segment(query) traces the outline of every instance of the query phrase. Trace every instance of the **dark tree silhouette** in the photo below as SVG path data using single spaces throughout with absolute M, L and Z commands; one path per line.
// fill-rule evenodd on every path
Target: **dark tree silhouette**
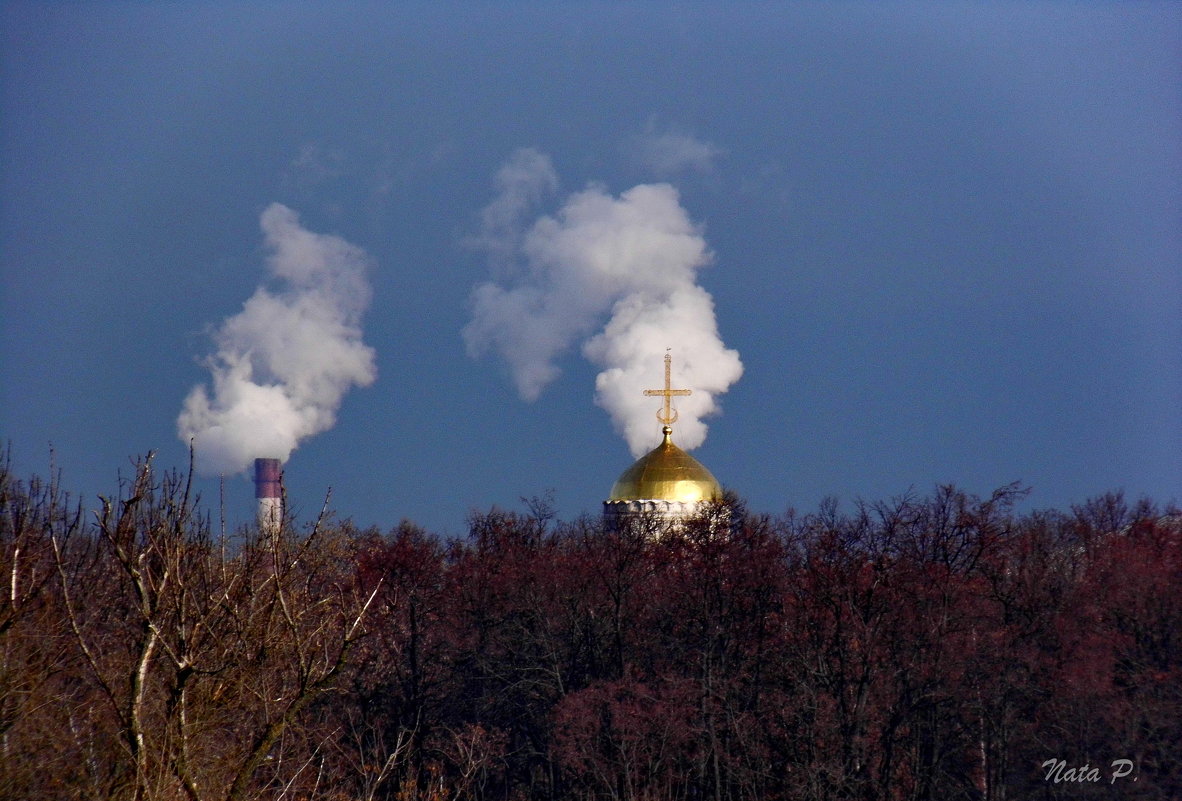
M 881 801 L 1130 798 L 1157 801 L 1182 797 L 1182 515 L 1110 493 L 1066 511 L 1014 512 L 1024 490 L 1011 485 L 981 499 L 952 487 L 843 509 L 835 502 L 779 520 L 749 513 L 735 496 L 681 526 L 641 517 L 606 530 L 596 518 L 559 522 L 546 500 L 528 500 L 524 514 L 496 510 L 472 516 L 468 537 L 447 543 L 405 522 L 385 534 L 321 516 L 303 527 L 288 519 L 276 535 L 247 528 L 227 540 L 214 535 L 182 472 L 157 473 L 149 458 L 89 516 L 53 482 L 19 481 L 0 459 L 0 795 L 14 799 L 306 799 L 310 801 L 488 799 Z

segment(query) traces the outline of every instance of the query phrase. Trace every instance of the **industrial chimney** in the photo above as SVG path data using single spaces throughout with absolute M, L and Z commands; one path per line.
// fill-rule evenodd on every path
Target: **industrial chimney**
M 255 463 L 255 481 L 257 505 L 257 519 L 260 532 L 266 534 L 275 534 L 280 528 L 283 517 L 282 495 L 281 488 L 282 469 L 280 460 L 273 458 L 256 458 Z

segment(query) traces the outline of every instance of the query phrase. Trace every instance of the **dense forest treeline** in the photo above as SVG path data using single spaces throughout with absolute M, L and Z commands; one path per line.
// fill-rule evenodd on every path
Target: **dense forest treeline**
M 737 500 L 671 533 L 652 520 L 606 532 L 597 519 L 558 522 L 544 502 L 473 516 L 467 539 L 445 542 L 407 523 L 385 533 L 322 517 L 266 537 L 250 529 L 225 538 L 190 493 L 185 473 L 156 471 L 148 459 L 96 513 L 65 497 L 57 481 L 21 480 L 0 464 L 0 797 L 7 799 L 243 800 L 464 799 L 1174 799 L 1182 797 L 1182 531 L 1177 512 L 1110 494 L 1066 511 L 1016 513 L 1022 490 L 1007 486 L 982 499 L 945 486 L 930 494 L 775 518 L 748 513 Z

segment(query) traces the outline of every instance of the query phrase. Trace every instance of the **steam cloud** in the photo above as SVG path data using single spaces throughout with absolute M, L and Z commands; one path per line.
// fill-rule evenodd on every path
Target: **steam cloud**
M 503 275 L 502 282 L 489 281 L 474 288 L 474 316 L 463 332 L 470 355 L 478 356 L 493 348 L 508 362 L 521 398 L 532 402 L 560 373 L 554 359 L 578 340 L 586 358 L 603 369 L 596 378 L 596 403 L 607 411 L 634 455 L 641 455 L 659 440 L 658 399 L 642 395 L 645 389 L 662 387 L 665 348 L 673 348 L 675 386 L 693 389 L 692 396 L 678 398 L 677 442 L 688 449 L 702 444 L 708 429 L 702 419 L 718 411 L 716 398 L 742 375 L 738 352 L 726 348 L 719 337 L 712 297 L 696 283 L 697 271 L 712 261 L 705 241 L 680 204 L 677 191 L 668 184 L 639 184 L 615 198 L 595 184 L 568 197 L 555 216 L 542 216 L 526 228 L 525 218 L 531 206 L 559 183 L 549 159 L 535 150 L 518 150 L 498 175 L 500 196 L 484 210 L 482 236 L 478 239 Z
M 212 375 L 212 398 L 203 383 L 194 387 L 185 400 L 177 422 L 179 437 L 187 443 L 193 438 L 198 470 L 206 474 L 235 473 L 247 468 L 256 456 L 286 459 L 302 440 L 332 427 L 343 396 L 353 385 L 367 386 L 375 380 L 374 351 L 361 341 L 360 321 L 372 297 L 366 274 L 370 261 L 363 250 L 335 236 L 311 233 L 300 226 L 296 212 L 275 202 L 261 214 L 260 225 L 265 238 L 268 271 L 280 284 L 275 290 L 260 285 L 238 314 L 226 319 L 213 336 L 218 351 L 206 361 Z
M 688 134 L 671 130 L 662 132 L 658 130 L 655 120 L 650 120 L 642 134 L 631 139 L 629 148 L 636 161 L 658 174 L 666 176 L 685 171 L 701 173 L 712 172 L 714 160 L 723 154 L 722 150 L 707 142 L 702 141 Z

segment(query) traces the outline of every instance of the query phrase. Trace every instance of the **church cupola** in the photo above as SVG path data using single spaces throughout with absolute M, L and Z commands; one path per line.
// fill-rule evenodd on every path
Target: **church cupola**
M 671 389 L 671 356 L 665 355 L 665 388 L 661 390 L 646 390 L 644 395 L 664 397 L 664 404 L 657 414 L 658 421 L 662 423 L 663 441 L 650 452 L 641 457 L 622 473 L 613 486 L 609 497 L 604 503 L 604 520 L 609 527 L 616 527 L 631 518 L 645 516 L 674 523 L 699 515 L 706 504 L 722 502 L 722 488 L 710 471 L 694 458 L 672 442 L 673 424 L 678 419 L 670 401 L 673 396 L 689 396 L 691 389 Z

